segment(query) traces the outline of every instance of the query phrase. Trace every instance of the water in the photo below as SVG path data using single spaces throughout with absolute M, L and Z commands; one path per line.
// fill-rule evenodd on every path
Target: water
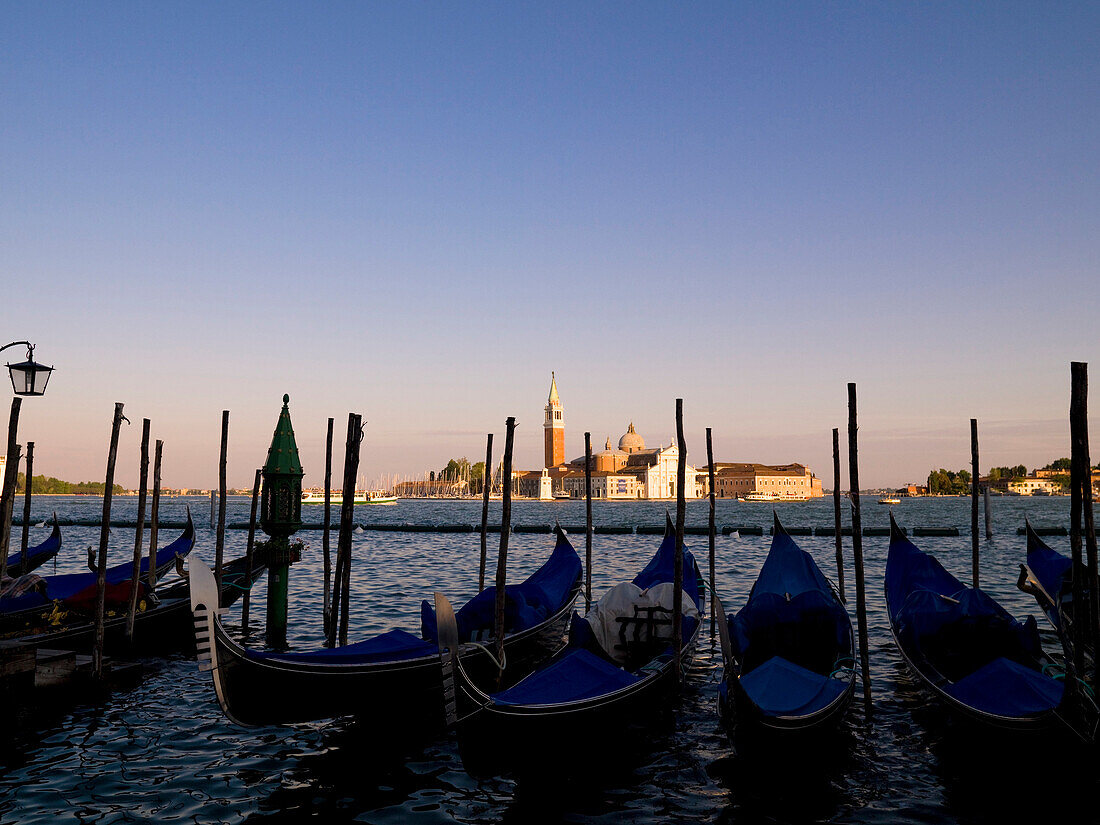
M 674 822 L 979 822 L 1023 819 L 1090 804 L 1100 789 L 1095 758 L 1063 736 L 977 734 L 947 718 L 908 682 L 889 632 L 881 590 L 887 539 L 865 537 L 874 714 L 867 722 L 857 700 L 836 735 L 776 744 L 741 736 L 733 743 L 717 723 L 713 703 L 722 663 L 706 632 L 678 707 L 620 741 L 577 741 L 561 770 L 549 775 L 469 774 L 453 735 L 395 743 L 352 719 L 287 727 L 239 728 L 223 719 L 209 678 L 184 656 L 150 660 L 140 684 L 95 700 L 27 710 L 6 725 L 0 759 L 0 822 L 224 822 L 316 816 L 327 822 Z M 476 591 L 479 538 L 476 534 L 367 533 L 355 534 L 350 639 L 395 626 L 418 629 L 419 601 L 439 589 L 459 604 Z M 996 537 L 982 543 L 982 585 L 1018 617 L 1037 612 L 1034 602 L 1014 587 L 1025 544 L 1016 534 L 1026 512 L 1038 525 L 1067 525 L 1069 499 L 994 498 Z M 969 499 L 907 499 L 892 509 L 905 526 L 960 526 L 963 537 L 915 539 L 963 581 L 970 579 Z M 301 649 L 321 644 L 321 533 L 305 530 L 306 553 L 291 570 L 290 643 Z M 768 549 L 769 537 L 718 537 L 717 587 L 730 611 L 741 606 Z M 594 538 L 593 593 L 634 574 L 654 552 L 660 536 L 599 535 Z M 412 501 L 385 508 L 356 508 L 359 520 L 419 523 L 477 523 L 481 502 Z M 600 502 L 594 508 L 596 524 L 661 524 L 668 505 L 648 502 Z M 584 502 L 515 503 L 513 523 L 584 523 Z M 509 543 L 510 578 L 519 579 L 540 565 L 553 545 L 549 535 L 514 534 Z M 41 498 L 34 502 L 34 517 L 94 518 L 101 510 L 99 498 Z M 66 528 L 58 573 L 82 569 L 85 547 L 98 544 L 98 528 Z M 832 500 L 780 505 L 780 516 L 788 526 L 830 526 Z M 770 505 L 718 501 L 718 524 L 770 525 Z M 208 502 L 195 498 L 162 500 L 163 519 L 181 519 L 188 503 L 200 523 L 208 520 Z M 832 538 L 795 537 L 835 579 Z M 117 527 L 112 533 L 112 564 L 132 554 L 133 531 Z M 886 526 L 888 509 L 869 499 L 864 504 L 864 526 Z M 212 562 L 214 531 L 200 526 L 195 553 Z M 227 531 L 227 559 L 243 553 L 246 531 Z M 116 499 L 113 518 L 134 518 L 136 499 Z M 229 521 L 247 521 L 248 499 L 231 499 Z M 706 524 L 707 503 L 690 502 L 688 524 Z M 706 571 L 706 538 L 686 539 Z M 850 543 L 846 539 L 848 601 L 855 603 Z M 254 616 L 262 622 L 265 582 L 256 588 Z M 226 616 L 227 625 L 240 627 L 239 603 Z M 490 538 L 490 576 L 499 538 Z M 1068 540 L 1054 538 L 1051 545 L 1068 553 Z M 1049 651 L 1056 640 L 1041 621 Z M 48 533 L 32 529 L 32 544 Z M 583 535 L 573 541 L 583 556 Z M 317 698 L 287 696 L 288 703 Z M 499 501 L 489 519 L 499 521 Z M 304 515 L 318 521 L 319 508 Z

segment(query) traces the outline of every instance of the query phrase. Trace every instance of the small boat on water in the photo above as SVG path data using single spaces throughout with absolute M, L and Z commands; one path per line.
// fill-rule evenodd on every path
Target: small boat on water
M 476 739 L 485 739 L 484 727 L 500 733 L 499 737 L 489 733 L 488 739 L 505 747 L 530 748 L 535 740 L 545 745 L 571 743 L 579 733 L 589 738 L 595 733 L 610 733 L 631 719 L 645 719 L 659 704 L 675 680 L 675 654 L 671 646 L 676 538 L 667 521 L 665 536 L 655 555 L 638 575 L 609 589 L 584 617 L 572 615 L 568 644 L 546 663 L 512 686 L 496 692 L 484 692 L 468 674 L 468 652 L 461 647 L 452 658 L 459 703 L 458 712 L 471 717 L 465 724 Z M 692 553 L 683 550 L 682 644 L 680 660 L 688 663 L 693 656 L 704 607 L 704 583 Z M 447 616 L 445 597 L 437 593 L 437 614 Z M 449 635 L 441 621 L 440 628 L 441 649 Z
M 10 626 L 21 629 L 40 620 L 45 609 L 52 607 L 55 601 L 61 602 L 67 610 L 89 613 L 94 609 L 97 593 L 97 578 L 92 558 L 88 561 L 93 571 L 82 573 L 61 574 L 43 577 L 39 585 L 17 595 L 0 597 L 0 631 Z M 185 558 L 195 544 L 194 526 L 189 509 L 187 524 L 182 534 L 174 541 L 156 552 L 155 577 L 160 579 L 175 565 L 177 558 Z M 107 568 L 105 576 L 106 582 L 105 597 L 108 608 L 112 609 L 129 603 L 133 563 L 129 561 Z M 148 557 L 142 557 L 141 562 L 141 577 L 139 585 L 144 593 L 149 565 Z
M 198 558 L 190 564 L 191 594 L 200 669 L 212 672 L 217 700 L 228 719 L 242 725 L 278 724 L 326 719 L 351 714 L 369 715 L 382 721 L 407 720 L 438 725 L 444 724 L 443 667 L 438 649 L 435 611 L 427 601 L 421 603 L 421 635 L 396 628 L 349 645 L 298 652 L 263 651 L 244 647 L 229 636 L 211 605 L 217 599 L 212 571 Z M 560 527 L 556 544 L 548 560 L 524 582 L 506 587 L 504 647 L 508 673 L 523 672 L 559 647 L 581 583 L 581 561 Z M 499 673 L 483 643 L 492 637 L 495 612 L 496 587 L 487 587 L 457 612 L 457 627 L 466 660 L 482 675 Z
M 353 499 L 354 504 L 395 504 L 398 500 L 396 496 L 387 494 L 383 491 L 356 490 Z M 302 504 L 325 504 L 324 489 L 309 489 L 302 492 Z M 337 506 L 342 505 L 342 491 L 330 491 L 330 506 Z
M 54 527 L 49 537 L 37 546 L 28 548 L 25 557 L 21 551 L 17 551 L 9 555 L 7 561 L 7 575 L 14 578 L 29 573 L 56 556 L 62 546 L 62 538 L 56 513 L 54 513 Z
M 133 637 L 126 637 L 128 608 L 121 605 L 107 612 L 104 622 L 104 645 L 109 655 L 119 652 L 149 654 L 180 650 L 193 652 L 195 638 L 191 613 L 190 588 L 181 561 L 178 557 L 173 564 L 181 576 L 152 593 L 146 593 L 139 602 L 135 616 Z M 49 613 L 49 622 L 26 630 L 12 640 L 20 647 L 88 651 L 93 647 L 95 639 L 95 621 L 88 612 L 59 610 Z M 230 606 L 262 576 L 267 566 L 267 555 L 257 548 L 250 569 L 245 556 L 226 562 L 223 568 L 220 602 L 223 608 Z
M 1043 652 L 1033 616 L 1022 624 L 982 590 L 967 587 L 946 571 L 934 557 L 921 551 L 906 538 L 891 515 L 891 537 L 885 573 L 886 605 L 893 637 L 905 663 L 924 688 L 947 707 L 968 718 L 993 726 L 1016 729 L 1033 729 L 1064 721 L 1061 711 L 1067 693 L 1064 681 L 1050 674 L 1055 665 Z
M 895 497 L 890 497 L 888 496 L 877 499 L 879 504 L 893 505 L 900 504 L 900 499 Z
M 785 491 L 752 491 L 744 495 L 741 499 L 747 502 L 766 502 L 770 503 L 783 502 L 799 502 L 809 500 L 805 494 Z
M 719 691 L 719 711 L 725 722 L 746 718 L 770 728 L 789 730 L 806 729 L 839 719 L 850 702 L 855 682 L 854 641 L 851 619 L 834 588 L 808 553 L 800 549 L 775 516 L 771 548 L 744 607 L 727 621 L 720 603 L 718 615 L 725 671 Z

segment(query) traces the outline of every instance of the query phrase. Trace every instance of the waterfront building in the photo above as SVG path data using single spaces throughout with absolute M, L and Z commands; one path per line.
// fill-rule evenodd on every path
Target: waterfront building
M 614 449 L 609 436 L 602 450 L 592 455 L 593 498 L 620 499 L 671 499 L 676 497 L 676 477 L 679 452 L 674 440 L 667 446 L 647 448 L 644 440 L 631 422 Z M 583 498 L 585 494 L 585 459 L 583 455 L 568 462 L 564 459 L 565 451 L 564 409 L 556 385 L 556 378 L 553 373 L 547 404 L 544 409 L 544 467 L 540 470 L 518 470 L 513 472 L 513 492 L 518 496 L 545 500 L 566 495 L 573 498 Z M 686 498 L 698 498 L 695 467 L 687 466 L 685 492 Z
M 796 463 L 781 465 L 767 465 L 756 463 L 715 463 L 715 498 L 737 498 L 753 493 L 773 494 L 782 498 L 796 498 L 805 499 L 822 497 L 824 493 L 821 481 L 807 466 Z M 698 482 L 702 491 L 701 495 L 709 495 L 709 468 L 705 467 L 698 471 Z

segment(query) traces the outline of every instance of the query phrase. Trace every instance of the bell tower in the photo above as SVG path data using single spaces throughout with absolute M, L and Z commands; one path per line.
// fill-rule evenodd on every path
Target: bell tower
M 545 467 L 555 467 L 565 462 L 564 443 L 564 430 L 563 411 L 556 385 L 556 380 L 552 371 L 552 381 L 547 404 L 545 408 L 544 429 L 544 449 Z

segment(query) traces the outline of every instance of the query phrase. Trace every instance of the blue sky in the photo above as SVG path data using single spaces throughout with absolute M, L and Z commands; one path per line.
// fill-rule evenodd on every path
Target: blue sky
M 582 453 L 585 428 L 599 444 L 633 421 L 651 444 L 674 435 L 674 398 L 684 397 L 689 447 L 700 465 L 708 425 L 720 460 L 804 461 L 829 480 L 832 427 L 846 425 L 846 381 L 860 384 L 862 481 L 868 485 L 899 483 L 969 463 L 969 417 L 980 419 L 984 463 L 1041 463 L 1068 452 L 1069 360 L 1100 361 L 1096 331 L 1100 148 L 1100 10 L 1088 4 L 185 4 L 49 4 L 0 6 L 0 266 L 8 298 L 0 315 L 5 339 L 31 338 L 58 369 L 46 397 L 25 401 L 21 440 L 36 440 L 37 468 L 70 479 L 102 477 L 112 403 L 123 400 L 132 421 L 147 416 L 166 445 L 165 483 L 207 487 L 216 480 L 220 410 L 231 409 L 230 484 L 247 485 L 267 446 L 283 392 L 289 392 L 308 482 L 319 480 L 326 418 L 361 411 L 368 422 L 362 474 L 415 473 L 484 451 L 484 434 L 517 416 L 517 465 L 538 467 L 548 374 L 556 369 L 567 417 L 567 454 Z M 139 425 L 124 434 L 120 479 L 135 484 Z

